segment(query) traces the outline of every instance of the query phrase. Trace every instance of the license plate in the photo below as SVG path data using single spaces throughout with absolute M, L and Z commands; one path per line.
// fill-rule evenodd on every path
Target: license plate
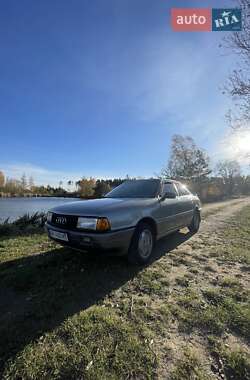
M 64 241 L 68 241 L 66 242 L 70 241 L 68 239 L 67 233 L 62 233 L 57 231 L 51 230 L 50 229 L 49 233 L 52 238 Z

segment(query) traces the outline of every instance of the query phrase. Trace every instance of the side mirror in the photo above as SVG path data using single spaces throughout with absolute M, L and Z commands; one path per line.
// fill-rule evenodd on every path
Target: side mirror
M 164 201 L 166 199 L 174 199 L 176 198 L 176 194 L 172 192 L 166 192 L 160 199 L 160 201 Z

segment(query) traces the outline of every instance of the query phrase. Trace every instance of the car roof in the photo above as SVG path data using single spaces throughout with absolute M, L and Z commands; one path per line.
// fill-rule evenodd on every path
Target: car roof
M 168 183 L 173 183 L 177 184 L 181 182 L 171 179 L 163 179 L 165 180 L 158 178 L 137 178 L 135 179 L 129 179 L 126 181 L 158 181 L 165 184 Z
M 170 179 L 166 179 L 161 182 L 166 183 L 179 183 L 181 182 L 174 180 Z

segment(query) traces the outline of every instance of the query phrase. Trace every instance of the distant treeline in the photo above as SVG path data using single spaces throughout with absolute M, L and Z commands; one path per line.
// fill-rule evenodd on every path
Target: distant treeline
M 15 186 L 12 181 L 11 187 L 7 181 L 5 185 L 0 187 L 0 197 L 18 197 L 22 196 L 29 197 L 39 196 L 52 197 L 80 197 L 85 199 L 98 198 L 102 197 L 112 189 L 119 185 L 126 180 L 134 178 L 127 178 L 107 179 L 84 178 L 78 181 L 75 185 L 75 190 L 69 191 L 61 187 L 41 186 L 34 186 L 31 188 L 28 187 L 24 189 L 19 185 Z M 238 175 L 225 175 L 224 177 L 214 176 L 208 176 L 197 178 L 185 178 L 176 176 L 175 178 L 186 184 L 189 188 L 189 189 L 198 194 L 203 201 L 215 201 L 235 196 L 246 195 L 250 195 L 250 176 Z
M 0 197 L 37 197 L 41 196 L 56 197 L 73 197 L 92 198 L 101 197 L 115 187 L 121 184 L 125 180 L 130 177 L 123 178 L 105 179 L 83 178 L 76 182 L 69 180 L 64 185 L 61 180 L 58 187 L 54 187 L 49 185 L 45 186 L 36 186 L 32 177 L 27 180 L 26 176 L 24 173 L 20 179 L 9 178 L 5 178 L 3 171 L 0 171 Z
M 198 147 L 192 138 L 187 136 L 174 135 L 171 143 L 169 160 L 158 176 L 163 179 L 176 179 L 188 185 L 189 188 L 198 194 L 203 201 L 212 201 L 235 196 L 246 195 L 250 195 L 250 175 L 242 174 L 240 164 L 235 160 L 225 160 L 219 161 L 212 169 L 208 154 L 202 148 Z M 124 181 L 132 178 L 126 175 L 126 178 L 104 179 L 97 179 L 84 177 L 75 182 L 69 180 L 64 184 L 61 180 L 58 187 L 46 186 L 36 186 L 32 177 L 27 180 L 25 173 L 18 181 L 17 179 L 5 178 L 4 173 L 0 171 L 0 196 L 6 197 L 25 196 L 46 196 L 69 197 L 80 197 L 85 199 L 101 197 L 120 184 Z

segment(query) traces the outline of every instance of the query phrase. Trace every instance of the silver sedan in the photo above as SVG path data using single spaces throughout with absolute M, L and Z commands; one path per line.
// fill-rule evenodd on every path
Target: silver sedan
M 146 180 L 129 180 L 116 187 L 103 198 L 70 203 L 54 208 L 48 212 L 46 227 L 50 238 L 62 244 L 81 250 L 87 250 L 98 249 L 127 255 L 130 262 L 142 264 L 147 262 L 151 257 L 156 240 L 187 226 L 192 233 L 198 232 L 201 218 L 201 206 L 199 198 L 193 194 L 181 183 L 171 180 L 162 181 L 158 179 L 148 179 Z

